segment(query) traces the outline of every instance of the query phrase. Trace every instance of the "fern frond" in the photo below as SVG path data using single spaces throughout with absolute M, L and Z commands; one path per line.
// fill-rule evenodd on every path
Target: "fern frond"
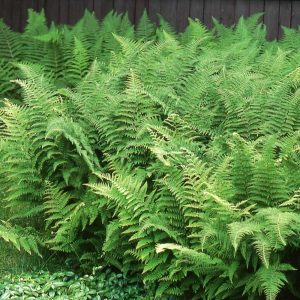
M 258 271 L 255 276 L 256 276 L 261 285 L 261 289 L 263 290 L 267 300 L 275 300 L 280 291 L 281 288 L 286 284 L 287 280 L 286 276 L 275 267 L 271 267 L 267 268 L 265 267 L 261 267 Z

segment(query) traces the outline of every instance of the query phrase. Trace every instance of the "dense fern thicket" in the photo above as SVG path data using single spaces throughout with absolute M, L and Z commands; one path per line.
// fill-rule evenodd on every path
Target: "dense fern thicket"
M 64 252 L 78 259 L 84 267 L 100 264 L 112 266 L 125 272 L 138 274 L 149 289 L 149 299 L 231 299 L 275 299 L 282 294 L 283 299 L 300 298 L 299 281 L 300 255 L 300 155 L 299 146 L 300 124 L 300 47 L 298 30 L 286 29 L 282 41 L 267 42 L 265 27 L 259 23 L 259 15 L 240 20 L 235 27 L 227 28 L 216 21 L 213 31 L 209 31 L 196 20 L 190 20 L 185 33 L 178 34 L 160 17 L 159 25 L 151 24 L 145 12 L 135 29 L 125 15 L 110 13 L 100 24 L 89 12 L 73 27 L 51 25 L 47 27 L 43 13 L 31 12 L 24 34 L 15 33 L 0 23 L 0 86 L 3 103 L 1 111 L 0 168 L 1 203 L 6 207 L 8 218 L 0 225 L 0 236 L 22 250 L 39 254 L 41 248 Z

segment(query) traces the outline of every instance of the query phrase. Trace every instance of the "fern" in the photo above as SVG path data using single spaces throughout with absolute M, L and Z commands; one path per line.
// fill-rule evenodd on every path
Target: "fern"
M 190 19 L 186 31 L 179 35 L 161 16 L 158 26 L 151 23 L 145 11 L 136 28 L 131 24 L 127 14 L 110 13 L 100 22 L 88 11 L 75 26 L 47 24 L 44 14 L 31 11 L 24 34 L 14 33 L 1 21 L 0 28 L 0 96 L 4 100 L 0 112 L 0 174 L 1 202 L 7 213 L 0 228 L 0 237 L 26 252 L 39 254 L 40 249 L 66 253 L 87 269 L 93 264 L 109 265 L 128 273 L 137 273 L 151 290 L 148 299 L 259 299 L 264 294 L 267 299 L 275 299 L 283 291 L 290 297 L 297 294 L 297 276 L 299 244 L 299 190 L 300 186 L 299 157 L 299 54 L 296 30 L 286 30 L 283 41 L 268 42 L 265 38 L 266 30 L 259 22 L 260 14 L 242 19 L 229 29 L 214 19 L 214 30 L 208 30 L 197 20 Z
M 282 271 L 293 270 L 291 266 L 283 264 L 279 265 L 270 268 L 261 267 L 255 275 L 255 277 L 253 281 L 247 285 L 245 291 L 251 288 L 255 290 L 259 288 L 260 294 L 263 290 L 267 300 L 272 300 L 276 299 L 281 287 L 284 286 L 287 281 L 286 277 Z
M 21 49 L 22 45 L 20 41 L 20 34 L 13 32 L 1 19 L 0 24 L 0 51 L 1 53 L 0 58 L 4 60 L 12 61 L 15 60 L 19 60 L 21 57 Z
M 17 226 L 12 226 L 8 223 L 3 223 L 5 224 L 0 226 L 0 237 L 6 241 L 11 243 L 19 250 L 24 250 L 28 253 L 30 254 L 34 253 L 40 256 L 41 256 L 40 252 L 39 251 L 39 245 L 42 245 L 42 242 L 38 236 L 38 232 L 32 233 L 30 232 L 30 228 L 25 229 L 21 227 Z
M 147 12 L 145 9 L 140 19 L 136 29 L 136 38 L 138 39 L 142 39 L 147 41 L 153 39 L 155 35 L 155 27 L 151 22 L 147 14 Z

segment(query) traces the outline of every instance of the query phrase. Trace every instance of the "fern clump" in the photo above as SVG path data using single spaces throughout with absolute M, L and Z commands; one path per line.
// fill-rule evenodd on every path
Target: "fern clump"
M 0 172 L 1 202 L 9 212 L 0 229 L 0 236 L 20 249 L 39 254 L 40 248 L 63 252 L 80 262 L 85 269 L 100 263 L 140 276 L 150 291 L 148 299 L 261 299 L 274 300 L 279 295 L 287 299 L 300 297 L 298 279 L 300 240 L 300 173 L 299 48 L 295 38 L 300 34 L 295 30 L 286 30 L 282 41 L 266 41 L 266 30 L 259 22 L 259 14 L 247 19 L 241 18 L 236 26 L 227 28 L 214 19 L 214 29 L 210 32 L 197 20 L 190 20 L 186 31 L 178 35 L 161 16 L 158 25 L 152 24 L 145 12 L 135 28 L 125 14 L 109 13 L 101 23 L 88 11 L 74 27 L 53 24 L 47 28 L 44 14 L 31 11 L 27 27 L 21 39 L 1 22 L 0 33 L 10 46 L 0 57 L 0 95 L 6 95 L 0 113 Z M 0 51 L 4 44 L 0 40 Z

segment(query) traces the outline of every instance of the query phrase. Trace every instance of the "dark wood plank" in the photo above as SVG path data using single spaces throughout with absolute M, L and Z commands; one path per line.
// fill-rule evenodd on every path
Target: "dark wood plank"
M 22 2 L 21 0 L 20 14 L 20 18 L 19 20 L 21 29 L 22 31 L 25 27 L 27 23 L 27 2 L 26 4 L 24 0 Z
M 235 15 L 235 22 L 237 23 L 239 20 L 242 15 L 245 18 L 249 17 L 250 13 L 250 1 L 248 0 L 238 0 L 237 2 L 236 0 Z
M 265 1 L 257 0 L 250 0 L 250 15 L 252 15 L 258 13 L 263 13 L 263 14 L 260 19 L 260 22 L 263 23 L 264 23 L 265 9 Z
M 126 3 L 126 10 L 128 13 L 129 18 L 133 24 L 134 20 L 135 22 L 135 5 L 136 1 L 134 0 L 129 0 L 125 1 Z
M 21 22 L 20 24 L 21 14 L 22 4 L 21 0 L 14 0 L 12 3 L 12 11 L 13 11 L 12 15 L 11 26 L 13 30 L 18 31 L 20 31 L 24 28 L 21 28 Z
M 40 11 L 44 8 L 45 4 L 45 0 L 37 0 L 37 10 Z
M 127 12 L 130 20 L 133 22 L 134 20 L 135 2 L 135 0 L 125 0 L 127 1 L 121 0 L 114 0 L 114 8 L 117 12 L 122 13 L 123 13 Z
M 264 12 L 265 2 L 266 1 L 260 0 L 250 0 L 250 15 L 252 15 L 256 13 L 263 12 Z
M 278 37 L 279 25 L 279 0 L 273 0 L 271 1 L 266 1 L 265 4 L 265 12 L 264 23 L 266 24 L 267 30 L 267 37 L 270 39 L 274 39 Z
M 33 0 L 23 0 L 21 6 L 20 23 L 20 25 L 22 29 L 24 28 L 27 22 L 28 16 L 28 11 L 29 9 L 33 9 L 37 11 L 38 9 L 38 5 L 37 1 Z
M 32 9 L 36 11 L 38 10 L 38 1 L 36 0 L 23 0 L 22 3 L 23 1 L 23 6 L 27 8 L 27 10 L 30 9 Z M 13 2 L 12 0 L 11 2 Z
M 94 10 L 97 17 L 97 18 L 101 20 L 102 19 L 113 9 L 113 0 L 94 0 Z
M 12 16 L 13 12 L 12 1 L 10 0 L 2 0 L 1 3 L 1 17 L 8 26 L 12 27 Z
M 176 23 L 177 5 L 177 0 L 162 0 L 160 6 L 160 13 L 166 21 L 170 23 L 173 27 L 174 28 L 176 28 Z
M 84 3 L 85 9 L 89 10 L 91 13 L 93 10 L 94 4 L 94 0 L 85 0 Z
M 199 19 L 203 24 L 204 22 L 204 4 L 205 0 L 190 0 L 190 15 L 192 18 L 196 18 Z
M 219 5 L 216 5 L 215 1 L 206 0 L 204 6 L 204 23 L 208 28 L 212 28 L 213 25 L 212 18 L 220 15 L 220 3 L 218 0 L 217 4 Z
M 280 1 L 279 20 L 279 29 L 278 38 L 281 38 L 283 33 L 282 28 L 282 26 L 289 27 L 291 26 L 291 21 L 292 7 L 292 3 L 289 1 L 282 1 L 282 0 Z
M 222 1 L 221 4 L 221 11 L 220 20 L 224 25 L 229 26 L 233 25 L 235 22 L 235 0 L 229 0 L 225 1 Z
M 114 0 L 114 6 L 113 4 L 114 10 L 115 10 L 120 13 L 121 13 L 125 12 L 126 8 L 126 1 L 120 0 Z
M 213 3 L 212 15 L 210 15 L 219 21 L 220 21 L 221 17 L 221 4 L 222 0 L 215 0 L 211 2 L 213 2 Z
M 135 9 L 135 23 L 137 24 L 143 13 L 145 9 L 148 11 L 149 11 L 149 0 L 136 0 Z
M 149 0 L 149 17 L 153 22 L 157 22 L 158 18 L 157 20 L 157 13 L 160 13 L 160 9 L 161 1 L 165 1 L 163 0 Z
M 177 5 L 176 24 L 176 28 L 179 32 L 183 32 L 188 24 L 188 18 L 190 14 L 190 0 L 177 0 Z
M 264 19 L 265 1 L 261 0 L 250 0 L 250 15 L 252 15 L 258 13 L 263 13 L 263 14 L 260 19 L 260 22 L 263 23 L 264 21 Z
M 83 15 L 86 8 L 90 7 L 90 1 L 76 0 L 71 0 L 71 2 L 69 4 L 69 18 L 68 23 L 70 24 L 74 24 L 78 22 L 81 18 Z M 91 8 L 90 10 L 92 10 Z M 93 5 L 92 6 L 93 8 Z
M 0 19 L 3 19 L 4 17 L 5 12 L 3 8 L 3 0 L 0 0 Z
M 52 21 L 56 23 L 59 23 L 59 0 L 45 0 L 44 8 L 46 17 L 47 17 L 48 23 L 51 23 Z
M 62 24 L 68 24 L 69 20 L 69 9 L 70 1 L 68 0 L 60 0 L 59 5 L 59 22 Z
M 295 28 L 299 26 L 300 24 L 300 1 L 292 1 L 292 10 L 291 23 L 291 27 Z

